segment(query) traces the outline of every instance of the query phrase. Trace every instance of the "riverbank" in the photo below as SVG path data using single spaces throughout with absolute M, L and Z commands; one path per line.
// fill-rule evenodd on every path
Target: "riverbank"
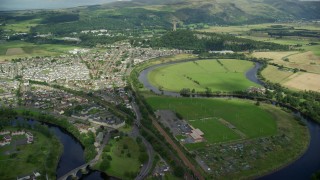
M 254 101 L 231 98 L 184 98 L 162 97 L 157 96 L 153 97 L 148 96 L 145 101 L 155 110 L 170 110 L 178 114 L 185 120 L 195 128 L 199 128 L 204 134 L 205 141 L 201 143 L 193 143 L 189 144 L 181 142 L 190 152 L 200 158 L 212 169 L 220 169 L 210 173 L 207 176 L 214 179 L 219 178 L 233 179 L 234 178 L 246 178 L 255 177 L 293 162 L 303 154 L 308 146 L 309 138 L 307 128 L 299 121 L 295 120 L 293 116 L 270 104 L 261 103 L 258 107 Z M 242 133 L 244 137 L 239 136 L 220 122 L 221 118 L 230 123 L 234 126 L 236 130 Z M 167 127 L 167 123 L 161 117 L 159 121 Z M 226 164 L 231 163 L 232 159 L 232 169 Z M 276 132 L 272 127 L 276 122 Z M 169 131 L 177 133 L 174 129 Z M 249 169 L 241 169 L 246 166 Z M 222 169 L 227 171 L 219 170 Z
M 259 170 L 258 174 L 266 174 L 266 173 L 276 169 L 281 168 L 284 166 L 291 166 L 291 165 L 296 163 L 296 160 L 304 157 L 308 151 L 306 152 L 307 147 L 309 146 L 308 150 L 310 147 L 308 143 L 304 143 L 306 144 L 301 144 L 300 143 L 299 151 L 299 153 L 295 152 L 292 153 L 294 154 L 289 154 L 293 157 L 286 158 L 281 160 L 280 164 L 273 166 L 276 163 L 270 162 L 272 164 L 267 166 L 273 167 L 272 168 L 265 171 L 262 170 L 261 173 Z M 140 84 L 139 85 L 140 81 L 136 87 L 139 87 L 139 93 L 142 93 L 143 97 L 144 95 L 147 99 L 153 96 L 151 92 L 150 94 L 150 88 L 148 87 L 142 87 L 144 83 Z M 168 94 L 173 92 L 160 91 L 157 93 L 156 89 L 155 91 L 151 90 L 154 92 L 159 95 L 163 94 L 169 96 L 179 97 L 180 96 L 178 93 L 172 94 Z M 143 68 L 138 67 L 136 71 L 141 72 L 137 77 L 147 68 L 153 68 L 153 66 L 144 66 L 144 68 Z M 258 67 L 255 67 L 255 73 L 253 73 L 256 79 L 257 79 L 257 75 L 259 70 L 262 66 Z M 303 139 L 305 140 L 299 141 L 299 143 L 308 142 L 310 141 Z M 292 152 L 290 149 L 286 152 L 283 152 L 284 154 Z M 224 96 L 228 96 L 228 94 L 223 94 L 218 96 Z M 296 122 L 299 123 L 295 125 L 301 126 L 300 122 Z M 161 98 L 161 95 L 157 97 Z M 291 121 L 295 122 L 295 119 Z M 307 139 L 309 138 L 307 137 L 303 137 Z M 313 148 L 317 149 L 317 146 Z M 259 99 L 259 96 L 256 97 Z M 133 80 L 135 77 L 132 78 Z M 262 81 L 257 81 L 260 82 Z M 176 110 L 176 105 L 175 108 Z M 275 159 L 277 158 L 276 156 Z
M 160 91 L 164 91 L 179 92 L 183 89 L 189 89 L 192 93 L 199 92 L 203 92 L 204 93 L 210 90 L 210 92 L 223 92 L 244 91 L 251 87 L 261 87 L 254 82 L 251 81 L 245 77 L 251 74 L 246 72 L 254 68 L 254 63 L 249 61 L 245 61 L 236 59 L 202 59 L 182 63 L 174 62 L 157 65 L 143 71 L 142 73 L 143 75 L 146 70 L 147 80 L 153 87 L 157 87 Z M 147 82 L 142 81 L 143 84 L 147 84 Z

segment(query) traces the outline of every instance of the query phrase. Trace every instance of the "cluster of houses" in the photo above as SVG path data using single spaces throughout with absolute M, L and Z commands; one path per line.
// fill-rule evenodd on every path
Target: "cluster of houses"
M 33 172 L 27 175 L 23 176 L 21 176 L 17 177 L 17 180 L 35 180 L 41 176 L 42 175 L 38 172 L 36 171 L 34 172 Z
M 31 80 L 50 83 L 51 82 L 62 79 L 67 81 L 72 80 L 78 80 L 76 81 L 86 80 L 90 79 L 89 75 L 89 71 L 85 65 L 81 63 L 76 63 L 69 65 L 64 64 L 43 68 L 45 67 L 37 67 L 25 69 L 23 72 L 23 78 L 27 80 Z
M 70 93 L 68 93 L 62 90 L 59 90 L 44 86 L 37 85 L 33 85 L 33 86 L 24 89 L 31 89 L 28 91 L 24 92 L 22 97 L 23 103 L 24 105 L 28 107 L 32 107 L 40 109 L 47 109 L 52 108 L 56 113 L 63 114 L 67 108 L 88 102 L 88 100 L 84 98 L 76 96 Z
M 133 49 L 133 58 L 134 64 L 138 64 L 143 62 L 154 58 L 168 56 L 180 54 L 190 54 L 193 52 L 189 50 L 183 50 L 173 49 L 167 50 L 169 49 L 161 49 L 143 48 L 136 47 L 134 48 Z
M 14 136 L 19 136 L 24 135 L 26 136 L 26 140 L 28 141 L 25 141 L 29 144 L 33 142 L 34 141 L 33 136 L 34 135 L 30 132 L 26 132 L 23 130 L 19 131 L 15 131 L 11 132 L 6 130 L 0 132 L 0 135 L 3 136 L 3 139 L 4 140 L 0 141 L 0 146 L 3 146 L 11 144 L 12 138 Z
M 170 168 L 168 164 L 162 159 L 161 158 L 160 162 L 158 162 L 152 173 L 154 177 L 161 177 L 165 176 L 166 173 L 170 172 Z
M 262 87 L 249 87 L 247 90 L 247 92 L 251 93 L 255 93 L 264 94 L 266 92 L 266 88 Z
M 9 81 L 1 80 L 0 83 L 0 107 L 3 106 L 10 107 L 8 106 L 14 107 L 17 103 L 17 101 L 16 92 L 19 87 L 19 82 L 17 81 Z
M 75 113 L 71 117 L 85 121 L 89 121 L 91 123 L 101 126 L 109 127 L 114 129 L 118 129 L 125 125 L 125 121 L 115 116 L 104 108 L 100 106 L 96 105 L 92 105 L 84 109 L 81 112 Z

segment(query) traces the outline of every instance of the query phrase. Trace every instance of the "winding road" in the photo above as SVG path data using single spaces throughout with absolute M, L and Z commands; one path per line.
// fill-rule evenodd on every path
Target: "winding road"
M 141 180 L 146 178 L 152 168 L 155 153 L 153 148 L 151 144 L 143 137 L 140 135 L 139 130 L 137 125 L 134 125 L 133 128 L 132 132 L 130 134 L 131 137 L 140 137 L 145 146 L 149 157 L 147 162 L 143 164 L 143 165 L 138 176 L 134 179 L 138 180 Z M 134 101 L 133 100 L 131 104 L 136 116 L 135 124 L 140 124 L 141 116 L 140 112 L 138 107 Z

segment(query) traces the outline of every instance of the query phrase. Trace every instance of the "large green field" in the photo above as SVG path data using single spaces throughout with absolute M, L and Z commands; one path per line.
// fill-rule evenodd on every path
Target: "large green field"
M 63 45 L 53 44 L 43 44 L 39 45 L 22 41 L 12 41 L 8 42 L 0 43 L 0 61 L 9 60 L 16 58 L 20 58 L 38 56 L 53 56 L 63 54 L 65 54 L 70 50 L 77 48 L 76 46 Z
M 106 169 L 101 165 L 102 161 L 97 164 L 96 167 L 102 171 L 106 172 L 109 175 L 123 179 L 131 179 L 131 175 L 135 176 L 139 173 L 141 162 L 140 164 L 139 158 L 140 152 L 140 148 L 137 142 L 133 139 L 128 137 L 124 137 L 119 140 L 118 141 L 114 139 L 110 141 L 108 145 L 105 148 L 102 157 L 103 161 L 109 161 L 109 165 Z M 107 156 L 111 157 L 111 160 L 107 160 Z
M 223 142 L 232 140 L 241 139 L 240 135 L 236 133 L 223 124 L 218 119 L 222 119 L 228 122 L 234 126 L 248 138 L 253 138 L 273 135 L 277 133 L 277 125 L 273 115 L 259 106 L 255 105 L 253 101 L 240 100 L 236 99 L 205 99 L 183 98 L 157 97 L 151 97 L 146 100 L 155 110 L 160 109 L 170 109 L 180 114 L 193 126 L 202 130 L 206 134 L 204 136 L 209 143 Z
M 179 92 L 183 88 L 195 89 L 195 91 L 205 91 L 207 87 L 214 91 L 228 91 L 245 90 L 251 86 L 260 86 L 250 81 L 245 77 L 245 73 L 251 68 L 253 67 L 253 63 L 248 61 L 234 60 L 229 59 L 227 60 L 204 60 L 174 64 L 168 65 L 161 67 L 155 69 L 148 74 L 148 78 L 152 85 L 156 87 L 160 87 L 164 90 Z

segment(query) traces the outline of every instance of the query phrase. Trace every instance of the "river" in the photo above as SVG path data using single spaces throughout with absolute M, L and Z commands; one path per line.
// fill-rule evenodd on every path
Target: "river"
M 306 152 L 298 159 L 292 163 L 285 167 L 280 169 L 258 179 L 264 180 L 285 179 L 297 180 L 306 179 L 310 179 L 313 173 L 314 173 L 320 169 L 320 125 L 316 123 L 310 119 L 301 117 L 300 113 L 296 112 L 295 114 L 300 117 L 303 118 L 308 128 L 310 136 L 310 143 L 308 148 Z M 181 62 L 171 62 L 169 63 L 159 64 L 147 68 L 141 72 L 139 76 L 139 80 L 144 86 L 146 88 L 158 94 L 168 95 L 166 96 L 180 97 L 180 94 L 176 92 L 161 91 L 156 87 L 152 86 L 148 79 L 148 73 L 156 68 L 170 64 L 179 63 Z M 246 75 L 247 79 L 260 85 L 264 85 L 257 77 L 257 73 L 262 64 L 256 63 L 254 67 L 247 71 Z
M 0 7 L 0 11 L 24 10 L 39 9 L 51 9 L 68 8 L 82 6 L 95 5 L 107 3 L 112 2 L 118 0 L 1 0 Z
M 59 140 L 63 146 L 63 152 L 60 158 L 56 172 L 56 174 L 57 178 L 58 178 L 64 175 L 73 169 L 85 164 L 84 153 L 84 149 L 78 140 L 72 136 L 72 135 L 61 128 L 57 126 L 45 123 L 41 123 L 47 125 L 49 129 Z M 77 174 L 80 179 L 89 180 L 117 179 L 116 178 L 110 177 L 104 173 L 99 171 L 89 170 L 88 174 L 82 175 L 82 177 L 80 173 Z M 19 122 L 25 121 L 29 124 L 32 125 L 38 122 L 39 121 L 31 120 L 25 120 L 21 118 L 18 119 Z M 14 120 L 13 124 L 17 123 Z

